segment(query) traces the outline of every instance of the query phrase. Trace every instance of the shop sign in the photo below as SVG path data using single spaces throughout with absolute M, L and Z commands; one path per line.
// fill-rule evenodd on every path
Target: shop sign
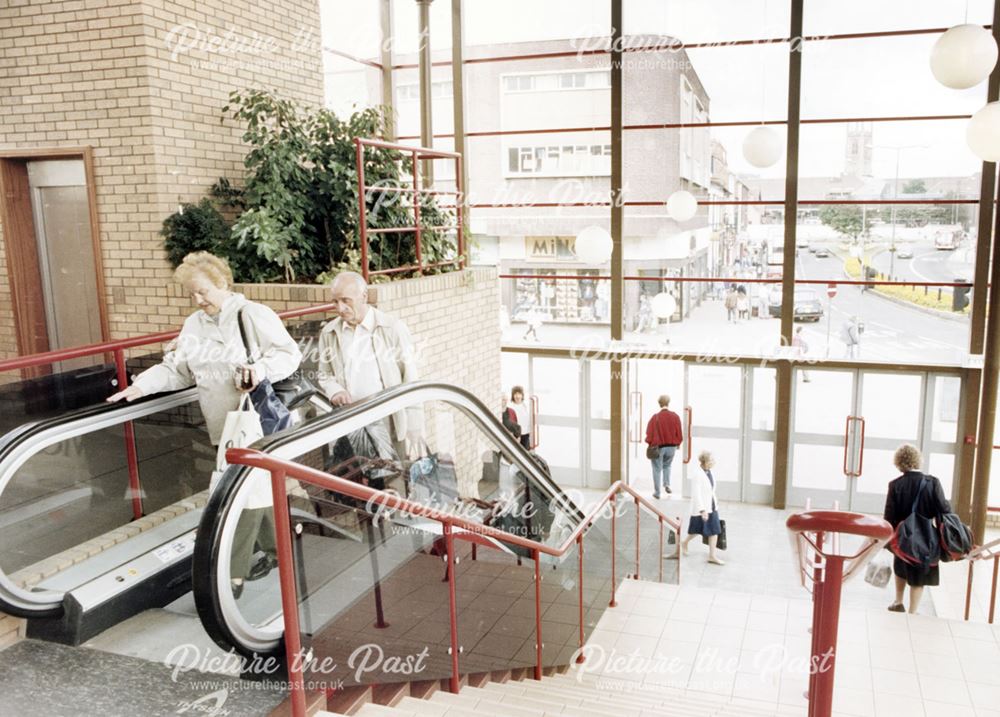
M 525 258 L 530 261 L 578 261 L 573 248 L 574 237 L 525 237 Z

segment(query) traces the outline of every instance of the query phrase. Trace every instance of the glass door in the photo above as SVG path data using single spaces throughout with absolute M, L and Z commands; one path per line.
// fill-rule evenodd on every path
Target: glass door
M 745 365 L 687 363 L 680 361 L 638 359 L 628 362 L 628 479 L 635 488 L 652 492 L 651 465 L 645 454 L 645 426 L 658 408 L 657 399 L 662 393 L 671 396 L 670 408 L 681 416 L 685 440 L 674 460 L 671 472 L 671 481 L 675 497 L 690 494 L 691 471 L 699 470 L 698 457 L 702 451 L 711 451 L 716 463 L 717 496 L 722 500 L 767 503 L 771 502 L 774 429 L 774 369 Z
M 563 488 L 606 488 L 610 482 L 610 362 L 538 356 L 523 353 L 503 352 L 502 357 L 502 377 L 504 397 L 509 397 L 511 388 L 517 384 L 525 388 L 526 398 L 536 411 L 538 443 L 534 450 L 548 463 L 554 480 Z
M 883 511 L 888 482 L 899 475 L 892 461 L 895 450 L 903 443 L 915 444 L 924 455 L 924 470 L 940 478 L 947 494 L 953 490 L 956 443 L 959 428 L 961 380 L 959 376 L 921 372 L 905 373 L 868 370 L 818 370 L 810 368 L 807 373 L 796 368 L 793 393 L 792 454 L 788 501 L 791 506 L 833 507 L 877 514 Z

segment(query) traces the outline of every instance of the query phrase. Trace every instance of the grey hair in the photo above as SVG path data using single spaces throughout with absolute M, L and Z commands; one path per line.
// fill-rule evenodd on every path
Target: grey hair
M 902 444 L 896 451 L 893 458 L 895 467 L 903 472 L 918 470 L 921 466 L 922 462 L 922 456 L 919 450 L 914 446 L 910 444 Z
M 366 292 L 368 287 L 367 283 L 361 274 L 351 271 L 344 271 L 337 274 L 330 282 L 329 286 L 332 287 L 340 280 L 347 280 L 351 281 L 359 292 Z

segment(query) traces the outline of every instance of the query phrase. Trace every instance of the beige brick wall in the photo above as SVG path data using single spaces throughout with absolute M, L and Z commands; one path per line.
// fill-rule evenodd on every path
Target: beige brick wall
M 176 324 L 188 309 L 187 299 L 165 289 L 170 273 L 158 234 L 164 218 L 177 209 L 178 202 L 197 200 L 218 177 L 240 178 L 244 153 L 239 128 L 230 120 L 220 123 L 220 112 L 233 88 L 265 87 L 293 99 L 313 103 L 322 102 L 322 79 L 317 0 L 227 0 L 79 0 L 71 1 L 13 0 L 0 4 L 0 98 L 5 119 L 0 124 L 0 150 L 92 146 L 102 255 L 112 338 L 163 330 Z M 0 263 L 0 358 L 15 355 L 6 267 Z

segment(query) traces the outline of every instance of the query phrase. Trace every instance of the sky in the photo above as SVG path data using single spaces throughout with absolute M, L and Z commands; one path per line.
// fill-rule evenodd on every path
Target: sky
M 939 86 L 930 73 L 928 58 L 937 34 L 903 37 L 806 42 L 803 57 L 802 118 L 971 114 L 985 104 L 986 83 L 961 92 Z M 710 98 L 710 118 L 716 122 L 785 118 L 787 98 L 787 44 L 741 47 L 724 46 L 689 50 L 690 59 Z M 629 34 L 665 34 L 689 43 L 782 37 L 788 34 L 789 2 L 778 0 L 624 0 L 624 33 Z M 465 33 L 467 45 L 512 43 L 533 40 L 604 37 L 609 33 L 610 0 L 465 0 Z M 805 0 L 804 31 L 807 36 L 942 27 L 969 22 L 990 23 L 992 0 Z M 896 172 L 896 147 L 906 147 L 898 153 L 900 177 L 969 175 L 981 169 L 981 162 L 968 150 L 964 138 L 964 121 L 923 122 L 874 124 L 874 175 L 891 178 Z M 325 44 L 358 56 L 374 57 L 379 43 L 377 0 L 325 0 L 321 3 Z M 845 124 L 804 126 L 800 148 L 800 173 L 806 176 L 831 176 L 844 171 Z M 394 0 L 394 48 L 399 52 L 412 52 L 417 46 L 417 3 L 413 0 Z M 753 169 L 743 160 L 740 146 L 748 128 L 713 130 L 713 136 L 725 144 L 732 170 L 769 177 L 783 177 L 784 161 L 766 170 Z M 450 50 L 450 0 L 437 0 L 431 7 L 433 50 Z

